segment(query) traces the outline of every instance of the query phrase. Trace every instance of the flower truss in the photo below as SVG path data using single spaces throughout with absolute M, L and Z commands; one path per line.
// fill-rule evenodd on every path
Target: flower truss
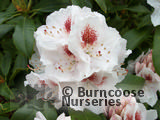
M 122 81 L 127 73 L 125 69 L 120 67 L 123 63 L 125 59 L 131 52 L 131 50 L 126 50 L 126 45 L 127 41 L 121 37 L 116 29 L 107 26 L 106 21 L 104 16 L 96 12 L 92 12 L 90 8 L 85 7 L 81 8 L 77 6 L 68 6 L 67 8 L 63 8 L 58 11 L 56 11 L 49 15 L 46 20 L 46 25 L 40 26 L 37 30 L 34 35 L 36 42 L 36 49 L 29 63 L 35 68 L 28 67 L 33 71 L 29 74 L 26 77 L 25 85 L 29 85 L 39 91 L 38 98 L 51 99 L 55 99 L 61 101 L 61 89 L 67 85 L 72 86 L 75 93 L 76 93 L 76 87 L 81 86 L 85 86 L 86 89 L 108 89 L 115 88 L 114 85 L 118 82 Z M 99 112 L 91 106 L 89 109 L 94 112 L 98 114 L 104 112 L 104 108 Z M 77 110 L 82 110 L 86 107 L 83 106 L 79 108 L 71 106 Z M 57 101 L 56 106 L 60 107 Z M 51 91 L 55 94 L 50 95 Z M 73 97 L 77 97 L 74 93 Z
M 121 105 L 119 106 L 112 106 L 106 107 L 106 113 L 105 111 L 107 118 L 109 118 L 111 120 L 155 120 L 157 118 L 157 114 L 156 110 L 146 110 L 145 106 L 141 103 L 137 103 L 135 98 L 130 96 L 129 97 L 125 97 L 123 96 L 121 100 Z
M 41 112 L 40 111 L 36 113 L 36 118 L 35 116 L 34 120 L 47 120 Z M 63 112 L 61 115 L 60 114 L 56 120 L 71 120 L 71 117 L 70 116 L 66 117 L 65 118 L 65 114 Z
M 144 92 L 144 97 L 139 98 L 142 103 L 147 102 L 149 105 L 154 106 L 157 101 L 157 98 L 158 100 L 156 93 L 158 89 L 160 92 L 160 77 L 155 71 L 155 69 L 153 65 L 152 56 L 152 50 L 148 51 L 144 56 L 144 53 L 138 57 L 135 61 L 136 62 L 131 63 L 129 67 L 129 72 L 130 70 L 136 73 L 136 75 L 142 77 L 146 80 L 143 88 Z
M 152 15 L 151 16 L 151 20 L 154 26 L 156 26 L 160 25 L 160 19 L 159 21 L 160 17 L 160 0 L 147 0 L 147 3 L 151 5 L 153 8 L 154 6 L 154 11 Z

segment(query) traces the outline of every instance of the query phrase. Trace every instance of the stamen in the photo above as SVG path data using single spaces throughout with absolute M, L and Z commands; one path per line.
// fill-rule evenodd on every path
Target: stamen
M 35 69 L 31 68 L 28 64 L 27 67 L 31 70 L 36 71 L 40 69 L 38 66 L 37 69 Z

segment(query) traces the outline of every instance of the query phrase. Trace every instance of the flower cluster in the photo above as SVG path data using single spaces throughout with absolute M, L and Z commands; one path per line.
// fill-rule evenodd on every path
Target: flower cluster
M 128 97 L 122 97 L 121 101 L 121 105 L 119 106 L 110 106 L 106 108 L 106 116 L 111 120 L 155 120 L 157 117 L 157 112 L 154 110 L 146 110 L 145 106 L 141 103 L 137 103 L 135 98 L 130 96 Z
M 137 58 L 134 62 L 130 62 L 129 65 L 128 69 L 133 72 L 138 76 L 143 77 L 145 79 L 145 83 L 143 88 L 144 92 L 144 97 L 139 98 L 142 103 L 146 103 L 145 102 L 152 106 L 154 106 L 156 103 L 158 99 L 156 93 L 159 89 L 160 92 L 160 77 L 155 71 L 155 70 L 152 59 L 152 50 L 148 51 L 144 56 L 144 53 Z
M 122 81 L 125 76 L 127 72 L 125 69 L 120 67 L 123 63 L 125 59 L 131 52 L 131 50 L 126 50 L 126 40 L 121 37 L 116 29 L 107 26 L 104 16 L 96 12 L 92 12 L 90 8 L 85 7 L 81 8 L 77 6 L 69 6 L 65 9 L 62 8 L 58 11 L 56 11 L 49 15 L 46 20 L 46 25 L 40 26 L 37 30 L 34 35 L 36 42 L 35 55 L 34 53 L 29 63 L 34 67 L 34 69 L 28 66 L 33 71 L 29 74 L 26 77 L 25 85 L 29 85 L 39 91 L 39 94 L 37 94 L 37 98 L 61 100 L 61 89 L 68 84 L 74 88 L 80 85 L 86 86 L 86 88 L 99 89 L 105 89 L 114 88 L 115 83 Z M 98 114 L 102 112 L 98 112 L 97 109 L 87 108 Z M 61 107 L 61 105 L 57 104 L 55 106 Z M 77 110 L 83 110 L 83 108 Z M 49 94 L 52 93 L 52 95 Z

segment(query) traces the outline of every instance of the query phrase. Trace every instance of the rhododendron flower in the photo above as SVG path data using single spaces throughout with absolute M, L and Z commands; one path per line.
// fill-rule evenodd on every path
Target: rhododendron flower
M 38 50 L 31 58 L 30 63 L 34 68 L 34 69 L 29 66 L 30 69 L 34 71 L 27 75 L 26 78 L 27 79 L 26 83 L 38 90 L 40 93 L 37 98 L 42 98 L 41 94 L 45 96 L 44 98 L 48 98 L 48 95 L 51 89 L 56 93 L 52 95 L 58 96 L 56 94 L 61 93 L 61 89 L 68 85 L 72 87 L 75 93 L 71 96 L 73 99 L 77 98 L 78 93 L 77 90 L 78 86 L 83 86 L 87 89 L 96 90 L 102 89 L 107 90 L 115 88 L 114 85 L 118 82 L 122 81 L 125 76 L 127 72 L 120 67 L 124 60 L 131 52 L 130 50 L 126 50 L 126 40 L 122 38 L 116 29 L 107 26 L 106 21 L 104 16 L 96 12 L 92 12 L 90 8 L 85 7 L 81 8 L 77 6 L 68 6 L 67 8 L 56 11 L 49 15 L 46 20 L 46 24 L 38 28 L 34 35 L 36 42 L 36 46 Z M 77 110 L 82 110 L 86 108 L 92 111 L 97 114 L 104 112 L 104 108 L 97 106 L 90 106 L 86 107 L 84 104 L 81 106 L 70 106 Z M 52 103 L 58 108 L 62 106 L 62 98 L 58 97 L 60 102 Z M 35 88 L 35 85 L 42 86 L 46 87 L 43 89 Z M 85 97 L 85 99 L 91 100 L 94 98 L 89 98 Z M 47 89 L 50 88 L 50 90 Z
M 128 96 L 130 97 L 122 97 L 121 101 L 121 105 L 119 106 L 111 106 L 107 107 L 106 112 L 106 116 L 111 120 L 155 120 L 157 118 L 157 114 L 156 110 L 146 110 L 145 106 L 144 105 L 140 103 L 136 103 L 136 99 L 134 97 Z
M 46 25 L 39 27 L 35 33 L 36 45 L 40 54 L 40 59 L 44 65 L 50 64 L 45 68 L 49 72 L 55 73 L 49 77 L 54 77 L 61 81 L 80 81 L 85 78 L 88 77 L 95 72 L 102 70 L 107 70 L 111 72 L 114 66 L 119 64 L 119 62 L 123 62 L 125 58 L 129 55 L 131 51 L 126 51 L 126 40 L 122 39 L 119 34 L 116 30 L 107 26 L 105 20 L 104 16 L 96 12 L 91 12 L 90 9 L 85 7 L 81 9 L 80 7 L 74 6 L 70 6 L 65 9 L 61 9 L 55 12 L 48 16 L 46 21 Z
M 68 42 L 70 34 L 72 30 L 72 25 L 73 27 L 75 23 L 76 24 L 75 18 L 77 17 L 77 18 L 90 15 L 95 16 L 105 23 L 105 19 L 103 15 L 100 14 L 95 12 L 91 12 L 91 9 L 85 7 L 81 9 L 80 7 L 76 6 L 69 6 L 65 9 L 61 9 L 58 11 L 56 11 L 49 15 L 46 20 L 46 25 L 39 27 L 35 33 L 36 45 L 39 51 L 40 55 L 40 59 L 43 63 L 45 65 L 49 64 L 52 66 L 47 66 L 47 70 L 55 73 L 51 77 L 51 79 L 54 75 L 59 81 L 75 81 L 75 80 L 79 81 L 83 79 L 85 77 L 91 75 L 90 70 L 91 71 L 89 67 L 90 64 L 83 61 L 78 57 L 80 56 L 75 56 L 68 48 Z
M 153 8 L 154 6 L 154 11 L 151 16 L 151 20 L 154 26 L 160 25 L 160 19 L 159 21 L 160 17 L 160 0 L 147 0 L 147 3 L 151 5 Z
M 149 105 L 154 106 L 157 100 L 158 99 L 156 93 L 158 89 L 160 92 L 160 77 L 155 71 L 155 69 L 153 65 L 152 56 L 152 50 L 149 51 L 145 56 L 143 52 L 142 55 L 135 60 L 135 62 L 131 63 L 130 64 L 128 68 L 130 70 L 135 72 L 137 76 L 143 77 L 146 80 L 143 88 L 144 92 L 144 97 L 139 97 L 140 101 L 144 103 L 145 102 L 147 102 Z

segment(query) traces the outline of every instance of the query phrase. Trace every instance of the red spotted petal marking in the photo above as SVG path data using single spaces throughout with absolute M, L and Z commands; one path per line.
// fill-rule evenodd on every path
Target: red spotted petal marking
M 88 80 L 92 82 L 96 85 L 102 85 L 104 82 L 106 78 L 107 80 L 107 77 L 102 77 L 102 79 L 99 79 L 97 75 L 97 73 L 93 73 L 90 77 L 83 79 L 82 82 L 86 82 Z M 100 81 L 100 82 L 99 83 L 99 81 Z
M 150 81 L 151 83 L 152 81 L 152 76 L 149 74 L 145 74 L 145 76 L 144 76 L 146 80 Z
M 69 17 L 65 22 L 65 28 L 68 33 L 70 33 L 71 29 L 71 18 Z
M 47 85 L 44 80 L 40 80 L 40 84 L 43 85 L 47 86 Z
M 68 45 L 65 45 L 64 48 L 65 53 L 69 56 L 74 56 L 72 52 L 70 50 L 69 52 Z
M 135 116 L 135 120 L 141 120 L 141 113 L 140 112 L 136 112 Z
M 131 115 L 129 114 L 131 113 L 127 113 L 126 118 L 126 120 L 133 120 L 133 116 Z
M 96 31 L 92 28 L 91 29 L 90 25 L 87 25 L 84 30 L 85 31 L 81 32 L 82 37 L 81 35 L 82 38 L 82 41 L 85 43 L 83 43 L 85 47 L 87 44 L 93 45 L 93 44 L 97 39 Z
M 53 86 L 58 86 L 58 84 L 52 81 L 50 81 L 50 84 Z

